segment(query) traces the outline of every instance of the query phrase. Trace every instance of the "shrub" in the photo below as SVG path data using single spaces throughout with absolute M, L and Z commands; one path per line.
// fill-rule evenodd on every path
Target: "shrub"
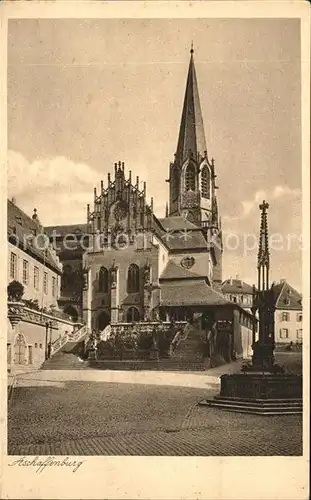
M 15 280 L 14 280 L 7 286 L 7 290 L 8 300 L 11 301 L 21 301 L 22 297 L 24 293 L 24 286 L 19 282 Z

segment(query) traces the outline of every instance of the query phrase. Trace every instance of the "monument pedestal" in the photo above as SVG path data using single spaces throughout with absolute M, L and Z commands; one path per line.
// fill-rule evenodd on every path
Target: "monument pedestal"
M 220 395 L 210 400 L 206 400 L 199 403 L 201 405 L 216 407 L 229 411 L 267 415 L 284 414 L 293 414 L 302 413 L 302 377 L 298 375 L 292 375 L 276 374 L 269 372 L 261 372 L 249 371 L 251 372 L 220 376 L 221 384 Z

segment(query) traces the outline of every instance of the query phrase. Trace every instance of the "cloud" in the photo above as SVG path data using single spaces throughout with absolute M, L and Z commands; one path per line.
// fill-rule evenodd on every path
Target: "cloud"
M 94 186 L 98 186 L 101 179 L 99 173 L 88 165 L 74 162 L 63 156 L 51 158 L 38 159 L 30 163 L 21 153 L 14 151 L 8 151 L 8 196 L 16 198 L 17 204 L 27 213 L 31 215 L 34 207 L 38 208 L 38 214 L 44 226 L 53 225 L 86 222 L 86 203 L 92 203 Z
M 278 185 L 267 191 L 256 191 L 252 199 L 244 200 L 237 207 L 237 212 L 233 215 L 224 214 L 222 222 L 225 243 L 229 243 L 229 247 L 225 245 L 223 259 L 224 278 L 238 274 L 243 279 L 247 279 L 251 283 L 256 281 L 257 240 L 259 232 L 260 216 L 258 205 L 265 199 L 270 205 L 268 215 L 269 235 L 275 235 L 281 239 L 280 248 L 271 249 L 271 281 L 286 277 L 290 282 L 301 288 L 301 252 L 299 246 L 299 237 L 301 233 L 301 190 L 282 185 Z M 38 208 L 38 213 L 43 226 L 80 223 L 86 222 L 86 205 L 93 202 L 93 188 L 100 185 L 101 175 L 94 169 L 85 163 L 76 163 L 63 156 L 40 159 L 30 162 L 21 154 L 15 151 L 9 151 L 8 160 L 8 197 L 15 197 L 18 205 L 31 216 L 34 207 Z M 147 171 L 147 184 L 153 189 L 155 211 L 159 217 L 164 216 L 165 198 L 164 187 L 157 182 L 153 173 Z M 246 240 L 249 249 L 244 245 Z
M 287 186 L 282 186 L 278 185 L 271 192 L 263 191 L 257 191 L 253 199 L 251 200 L 242 201 L 242 212 L 241 216 L 244 217 L 249 215 L 253 210 L 257 209 L 259 204 L 264 200 L 268 201 L 275 200 L 286 197 L 288 199 L 298 198 L 301 194 L 301 190 L 296 188 L 292 189 Z
M 268 218 L 269 239 L 271 258 L 271 280 L 278 280 L 285 277 L 294 285 L 301 289 L 301 245 L 302 219 L 301 190 L 278 185 L 267 191 L 257 191 L 251 200 L 241 202 L 239 214 L 222 216 L 224 237 L 224 279 L 230 275 L 234 276 L 238 273 L 243 280 L 247 278 L 256 283 L 256 269 L 259 231 L 260 227 L 260 216 L 259 205 L 264 199 L 269 203 Z

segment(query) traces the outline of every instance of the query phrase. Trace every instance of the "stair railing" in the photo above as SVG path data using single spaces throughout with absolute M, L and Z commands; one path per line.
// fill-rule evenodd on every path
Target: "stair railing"
M 62 348 L 67 342 L 71 341 L 79 341 L 83 336 L 87 334 L 87 327 L 88 326 L 84 325 L 77 330 L 70 333 L 66 333 L 62 336 L 57 339 L 53 342 L 51 348 L 52 346 L 51 354 L 53 355 L 54 354 Z
M 55 354 L 56 352 L 60 350 L 60 349 L 68 340 L 68 333 L 66 333 L 51 344 L 51 355 Z

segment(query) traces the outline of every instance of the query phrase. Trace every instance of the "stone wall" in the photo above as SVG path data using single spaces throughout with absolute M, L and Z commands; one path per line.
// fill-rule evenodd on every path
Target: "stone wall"
M 54 342 L 66 332 L 72 333 L 83 325 L 76 323 L 72 323 L 68 321 L 51 316 L 25 307 L 22 314 L 22 318 L 13 328 L 8 318 L 7 339 L 7 359 L 8 369 L 16 369 L 25 366 L 31 366 L 38 367 L 45 361 L 46 344 L 50 342 Z M 48 333 L 46 329 L 46 322 L 51 323 L 52 329 L 49 325 Z

